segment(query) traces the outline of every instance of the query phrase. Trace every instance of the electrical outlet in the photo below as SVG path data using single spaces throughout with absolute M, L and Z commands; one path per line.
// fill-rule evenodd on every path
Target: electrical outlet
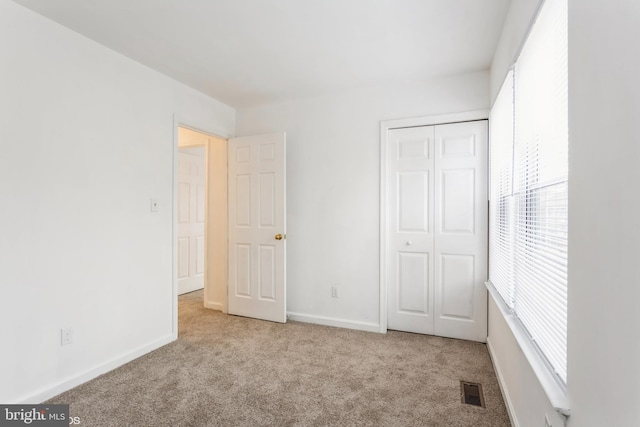
M 62 346 L 70 344 L 73 342 L 73 329 L 69 328 L 65 328 L 61 329 L 61 344 Z
M 336 286 L 332 286 L 331 289 L 331 296 L 334 298 L 338 298 L 338 287 Z

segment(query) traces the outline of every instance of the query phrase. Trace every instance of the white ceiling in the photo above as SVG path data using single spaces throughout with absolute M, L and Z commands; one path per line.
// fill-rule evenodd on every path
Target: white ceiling
M 433 77 L 489 69 L 510 0 L 54 0 L 14 0 L 19 3 L 131 58 L 234 107 L 238 108 L 371 86 L 388 85 L 407 80 L 423 80 Z

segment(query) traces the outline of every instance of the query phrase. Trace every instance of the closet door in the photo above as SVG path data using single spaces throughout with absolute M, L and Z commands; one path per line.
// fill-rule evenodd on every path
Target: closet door
M 434 310 L 433 290 L 434 268 L 434 126 L 402 129 L 396 129 L 389 131 L 387 159 L 388 220 L 387 224 L 388 300 L 388 328 L 392 329 L 425 334 L 434 334 L 433 314 Z
M 487 194 L 487 147 L 488 133 L 487 120 L 435 126 L 435 250 L 434 329 L 435 335 L 485 342 L 487 335 L 487 291 L 484 283 L 487 279 L 488 211 Z
M 386 247 L 387 275 L 387 328 L 391 329 L 486 342 L 486 291 L 485 286 L 487 267 L 487 121 L 480 121 L 389 130 L 387 141 L 387 171 L 385 176 L 387 200 Z

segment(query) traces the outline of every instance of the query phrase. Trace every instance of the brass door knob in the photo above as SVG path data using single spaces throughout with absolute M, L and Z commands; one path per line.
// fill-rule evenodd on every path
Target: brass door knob
M 283 239 L 283 235 L 281 234 L 276 234 L 275 237 L 276 240 L 281 240 Z

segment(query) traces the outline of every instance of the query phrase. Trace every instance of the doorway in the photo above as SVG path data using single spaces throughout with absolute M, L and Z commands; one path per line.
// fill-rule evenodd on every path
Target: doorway
M 487 334 L 487 300 L 485 284 L 487 273 L 487 156 L 488 120 L 478 120 L 485 112 L 475 112 L 461 115 L 388 122 L 383 123 L 382 151 L 381 240 L 381 328 L 436 335 L 485 342 Z
M 204 290 L 204 306 L 226 313 L 285 323 L 286 317 L 286 134 L 282 132 L 225 139 L 188 128 L 175 120 L 174 201 L 174 223 L 173 330 L 177 337 L 178 325 L 178 247 L 179 169 L 178 165 L 179 149 L 183 147 L 204 147 L 206 152 L 205 175 Z
M 182 126 L 178 126 L 177 192 L 175 212 L 176 242 L 176 269 L 178 294 L 204 288 L 204 307 L 227 312 L 227 267 L 228 259 L 227 236 L 227 140 Z

